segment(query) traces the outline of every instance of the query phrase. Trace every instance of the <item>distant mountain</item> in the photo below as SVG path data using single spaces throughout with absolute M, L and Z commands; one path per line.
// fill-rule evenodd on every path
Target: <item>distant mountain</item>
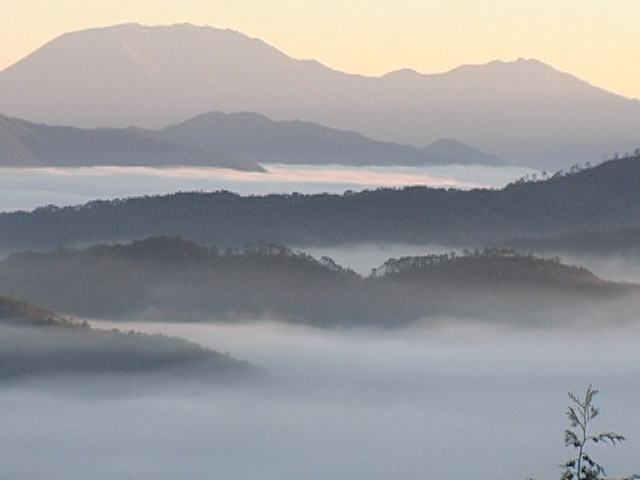
M 83 129 L 68 127 L 56 127 L 30 123 L 0 115 L 0 166 L 24 167 L 47 166 L 63 166 L 67 167 L 104 165 L 131 166 L 164 166 L 171 165 L 216 166 L 240 169 L 261 170 L 258 164 L 212 152 L 207 152 L 185 146 L 180 146 L 159 140 L 151 139 L 132 130 L 104 129 Z
M 494 155 L 489 155 L 476 149 L 463 144 L 455 139 L 439 139 L 422 150 L 431 159 L 431 163 L 435 164 L 446 165 L 456 164 L 463 165 L 478 165 L 499 166 L 507 164 Z
M 263 317 L 323 327 L 365 325 L 402 327 L 421 319 L 432 321 L 442 316 L 481 318 L 496 321 L 549 323 L 547 316 L 551 311 L 583 308 L 588 311 L 601 302 L 605 309 L 617 300 L 640 301 L 640 286 L 602 281 L 583 268 L 567 266 L 554 261 L 498 250 L 469 252 L 463 255 L 437 255 L 389 260 L 371 276 L 362 277 L 337 265 L 329 257 L 318 260 L 280 246 L 260 245 L 221 253 L 178 238 L 156 237 L 122 245 L 101 245 L 83 249 L 64 249 L 43 253 L 25 253 L 13 255 L 0 263 L 0 288 L 67 312 L 85 316 L 179 321 L 184 318 L 208 321 L 244 321 Z
M 24 249 L 48 249 L 60 246 L 131 240 L 160 235 L 179 235 L 207 246 L 241 246 L 258 241 L 289 245 L 336 245 L 346 243 L 371 242 L 454 245 L 474 248 L 519 238 L 543 238 L 587 232 L 605 232 L 634 228 L 640 226 L 640 178 L 640 156 L 606 162 L 592 168 L 535 182 L 517 182 L 499 190 L 478 189 L 467 191 L 412 187 L 400 190 L 384 189 L 342 194 L 241 196 L 230 192 L 186 193 L 109 201 L 95 201 L 82 206 L 59 208 L 50 205 L 31 212 L 0 213 L 0 252 L 6 253 Z
M 95 330 L 83 323 L 71 321 L 53 312 L 7 296 L 0 296 L 0 383 L 34 377 L 55 379 L 56 383 L 69 375 L 84 375 L 86 379 L 100 374 L 100 383 L 111 377 L 131 389 L 156 382 L 161 384 L 167 380 L 219 382 L 255 377 L 259 374 L 259 370 L 244 362 L 237 361 L 227 356 L 180 339 L 129 332 Z
M 379 141 L 406 144 L 421 148 L 441 138 L 454 138 L 515 164 L 524 164 L 551 170 L 599 160 L 616 152 L 629 152 L 640 145 L 640 102 L 612 94 L 535 60 L 497 61 L 485 65 L 463 66 L 443 74 L 421 74 L 406 69 L 378 77 L 347 75 L 312 61 L 295 60 L 263 42 L 232 31 L 186 25 L 148 27 L 131 24 L 64 34 L 0 73 L 0 113 L 37 122 L 87 127 L 91 126 L 163 128 L 208 111 L 253 111 L 278 121 L 298 119 L 358 133 Z
M 28 167 L 41 166 L 86 166 L 107 165 L 130 166 L 214 166 L 257 171 L 262 170 L 260 163 L 371 165 L 415 166 L 456 164 L 505 165 L 501 160 L 452 140 L 442 140 L 423 150 L 405 145 L 377 142 L 356 133 L 340 131 L 307 122 L 274 122 L 261 115 L 250 113 L 225 114 L 210 113 L 158 131 L 129 128 L 125 129 L 86 129 L 40 125 L 0 115 L 0 166 Z
M 296 121 L 275 122 L 262 115 L 247 112 L 228 114 L 213 112 L 193 118 L 180 124 L 157 131 L 140 131 L 144 136 L 199 150 L 220 153 L 228 157 L 245 159 L 259 163 L 369 165 L 413 166 L 434 165 L 469 164 L 499 166 L 506 164 L 497 157 L 483 153 L 453 140 L 440 140 L 424 149 L 393 143 L 377 142 L 354 132 L 336 130 L 308 122 Z

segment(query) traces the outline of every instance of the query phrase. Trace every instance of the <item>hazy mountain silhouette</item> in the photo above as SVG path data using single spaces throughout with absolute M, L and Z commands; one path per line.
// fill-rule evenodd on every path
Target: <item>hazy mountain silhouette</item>
M 158 235 L 179 235 L 208 246 L 241 246 L 258 241 L 289 245 L 334 245 L 346 243 L 373 242 L 455 245 L 466 247 L 480 247 L 519 238 L 544 238 L 586 232 L 605 232 L 633 228 L 640 224 L 640 176 L 640 156 L 609 161 L 592 168 L 535 182 L 516 182 L 500 190 L 450 190 L 421 187 L 408 187 L 401 190 L 385 189 L 342 194 L 241 196 L 230 192 L 198 193 L 185 192 L 162 196 L 91 202 L 82 206 L 58 208 L 54 206 L 43 207 L 31 212 L 0 213 L 0 251 L 5 253 L 23 249 L 46 249 L 61 246 L 116 241 L 126 241 Z
M 272 163 L 417 166 L 451 164 L 505 165 L 500 159 L 464 145 L 454 140 L 441 140 L 422 150 L 410 146 L 373 141 L 354 132 L 339 131 L 307 122 L 274 122 L 261 115 L 250 113 L 225 114 L 210 113 L 158 131 L 129 128 L 122 129 L 58 127 L 36 124 L 0 115 L 0 166 L 91 166 L 100 165 L 147 166 L 185 165 L 226 167 L 247 170 L 262 170 L 258 163 Z
M 343 130 L 355 131 L 380 141 L 408 144 L 421 148 L 441 138 L 454 138 L 513 163 L 534 165 L 554 169 L 585 161 L 597 161 L 616 151 L 631 151 L 640 144 L 640 102 L 609 93 L 533 59 L 461 67 L 443 74 L 420 74 L 406 69 L 380 77 L 353 76 L 330 69 L 314 61 L 295 60 L 263 42 L 233 31 L 187 25 L 148 27 L 130 24 L 64 34 L 0 73 L 0 112 L 32 121 L 77 126 L 133 126 L 161 128 L 209 111 L 255 111 L 275 120 L 300 119 Z
M 180 124 L 168 127 L 158 131 L 141 131 L 145 136 L 204 151 L 216 152 L 234 158 L 241 158 L 260 163 L 366 165 L 394 165 L 411 166 L 453 164 L 504 165 L 503 161 L 493 155 L 488 155 L 453 140 L 439 140 L 425 149 L 392 143 L 377 142 L 354 132 L 333 129 L 308 122 L 296 121 L 275 122 L 262 115 L 248 112 L 228 114 L 213 112 L 193 118 Z
M 619 299 L 640 292 L 639 286 L 602 281 L 585 269 L 507 251 L 492 250 L 469 252 L 464 255 L 437 255 L 391 259 L 369 277 L 362 277 L 337 265 L 329 258 L 317 260 L 305 254 L 279 246 L 260 245 L 221 253 L 178 238 L 156 237 L 122 245 L 101 245 L 83 249 L 61 249 L 49 252 L 15 254 L 0 263 L 0 288 L 75 315 L 116 318 L 137 318 L 178 321 L 184 318 L 229 321 L 269 316 L 297 323 L 309 323 L 319 326 L 365 324 L 389 326 L 404 326 L 422 318 L 444 315 L 498 318 L 513 322 L 535 317 L 543 318 L 548 309 L 574 307 L 577 301 L 582 305 Z
M 468 164 L 487 165 L 498 166 L 506 163 L 493 155 L 489 155 L 474 148 L 468 146 L 454 139 L 439 139 L 434 142 L 422 150 L 431 158 L 432 163 L 445 165 L 452 164 Z
M 256 170 L 261 170 L 258 164 L 213 152 L 207 152 L 186 146 L 181 146 L 147 137 L 130 129 L 83 129 L 68 127 L 56 127 L 30 123 L 0 115 L 0 166 L 32 167 L 37 166 L 86 166 L 107 165 L 130 166 L 162 166 L 171 165 L 214 166 Z

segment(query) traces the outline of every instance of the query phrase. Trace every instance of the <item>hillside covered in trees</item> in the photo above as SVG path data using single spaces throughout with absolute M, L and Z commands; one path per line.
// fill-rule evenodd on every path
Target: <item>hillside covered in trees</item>
M 156 237 L 127 244 L 100 245 L 82 249 L 64 248 L 42 253 L 27 252 L 13 255 L 0 263 L 0 289 L 70 314 L 86 317 L 177 321 L 182 320 L 227 321 L 268 318 L 319 326 L 342 326 L 365 325 L 391 327 L 405 326 L 422 319 L 434 320 L 443 316 L 482 318 L 493 321 L 544 323 L 549 312 L 566 308 L 588 308 L 624 299 L 636 300 L 640 291 L 637 286 L 602 281 L 583 268 L 564 265 L 557 260 L 538 258 L 509 251 L 490 250 L 444 255 L 391 259 L 367 277 L 360 276 L 325 257 L 319 260 L 281 246 L 260 245 L 220 252 L 179 238 Z
M 84 322 L 77 322 L 51 311 L 11 297 L 0 296 L 0 383 L 36 377 L 61 379 L 79 376 L 102 376 L 103 380 L 114 380 L 122 387 L 134 387 L 149 383 L 151 379 L 216 382 L 237 380 L 257 376 L 259 371 L 245 362 L 240 362 L 220 353 L 199 346 L 181 339 L 130 332 L 94 330 Z
M 128 241 L 161 235 L 172 236 L 179 235 L 207 246 L 241 247 L 256 242 L 304 246 L 366 242 L 427 243 L 476 248 L 520 238 L 545 238 L 587 232 L 609 232 L 638 227 L 640 223 L 640 176 L 640 156 L 608 161 L 595 167 L 534 182 L 516 182 L 500 190 L 475 190 L 467 191 L 412 187 L 400 190 L 386 189 L 342 194 L 242 196 L 228 192 L 203 193 L 199 192 L 108 201 L 96 201 L 77 207 L 43 207 L 31 212 L 0 213 L 0 252 L 6 253 L 26 249 L 51 249 L 59 246 Z
M 544 238 L 515 239 L 504 243 L 505 247 L 537 252 L 566 253 L 576 255 L 589 255 L 601 257 L 620 256 L 635 260 L 640 259 L 640 227 L 606 232 L 585 232 L 565 235 L 556 237 Z

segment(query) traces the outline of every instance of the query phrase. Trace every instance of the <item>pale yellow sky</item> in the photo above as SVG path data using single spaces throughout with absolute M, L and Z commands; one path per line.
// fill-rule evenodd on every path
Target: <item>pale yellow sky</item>
M 410 68 L 425 73 L 443 72 L 464 64 L 480 64 L 496 59 L 536 58 L 602 88 L 640 100 L 640 0 L 312 0 L 155 0 L 0 0 L 0 70 L 5 68 L 53 38 L 68 31 L 127 22 L 155 25 L 186 22 L 236 30 L 261 39 L 294 58 L 313 58 L 332 68 L 352 73 L 379 75 L 402 68 Z

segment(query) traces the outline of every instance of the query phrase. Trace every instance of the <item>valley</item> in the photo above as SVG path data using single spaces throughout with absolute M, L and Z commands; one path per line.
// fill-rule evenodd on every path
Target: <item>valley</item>
M 436 2 L 396 4 L 262 3 L 181 4 L 103 2 L 4 5 L 0 62 L 16 41 L 27 54 L 0 69 L 0 424 L 0 478 L 135 479 L 377 480 L 555 478 L 576 443 L 565 433 L 567 393 L 600 390 L 604 429 L 622 433 L 629 442 L 593 452 L 606 467 L 596 478 L 636 478 L 640 422 L 636 422 L 640 393 L 640 103 L 621 82 L 634 86 L 637 5 L 625 0 L 612 5 L 543 4 Z M 350 70 L 343 71 L 314 56 L 313 39 L 349 59 Z M 370 70 L 365 64 L 387 58 L 393 68 Z M 28 52 L 22 41 L 52 35 Z M 611 60 L 624 58 L 624 68 L 610 69 Z M 304 24 L 308 9 L 318 24 Z M 272 24 L 272 35 L 259 37 Z

